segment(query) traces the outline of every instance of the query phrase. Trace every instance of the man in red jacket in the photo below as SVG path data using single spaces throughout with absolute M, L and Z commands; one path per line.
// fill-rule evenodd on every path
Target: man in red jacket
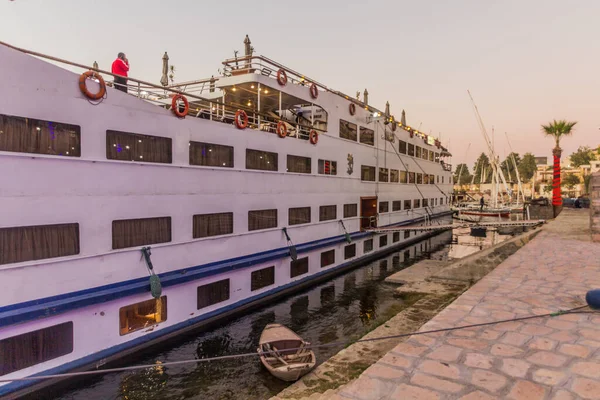
M 127 59 L 124 53 L 120 52 L 117 59 L 112 63 L 112 73 L 120 76 L 115 76 L 114 81 L 114 85 L 116 89 L 127 93 L 127 79 L 129 68 L 129 64 Z

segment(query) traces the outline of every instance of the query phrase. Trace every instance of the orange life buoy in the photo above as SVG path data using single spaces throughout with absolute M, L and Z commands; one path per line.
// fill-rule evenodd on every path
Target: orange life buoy
M 277 73 L 277 79 L 278 83 L 282 86 L 285 86 L 287 83 L 288 78 L 287 77 L 286 71 L 282 69 L 279 69 Z
M 248 125 L 248 117 L 247 113 L 243 110 L 239 110 L 235 113 L 234 120 L 235 124 L 238 129 L 245 129 Z
M 94 71 L 90 70 L 85 72 L 80 75 L 79 80 L 79 87 L 81 91 L 84 95 L 90 99 L 95 100 L 99 100 L 103 98 L 106 93 L 106 84 L 104 80 L 100 74 Z M 98 92 L 94 94 L 89 91 L 86 85 L 86 81 L 90 78 L 97 79 L 100 86 L 100 88 Z
M 188 114 L 189 110 L 189 103 L 186 97 L 180 94 L 177 94 L 173 96 L 172 101 L 171 108 L 174 114 L 178 117 L 183 118 Z M 179 100 L 183 101 L 184 107 L 185 108 L 181 111 L 180 112 L 179 106 L 180 105 L 176 103 Z
M 312 83 L 310 87 L 310 93 L 312 98 L 315 99 L 318 97 L 318 89 L 315 83 Z
M 284 122 L 283 121 L 279 121 L 277 124 L 276 131 L 279 137 L 284 138 L 287 136 L 287 128 Z
M 350 115 L 354 116 L 356 112 L 356 107 L 354 103 L 350 103 L 349 106 L 349 111 Z
M 316 145 L 318 141 L 318 134 L 315 130 L 311 130 L 309 134 L 309 140 L 311 144 Z

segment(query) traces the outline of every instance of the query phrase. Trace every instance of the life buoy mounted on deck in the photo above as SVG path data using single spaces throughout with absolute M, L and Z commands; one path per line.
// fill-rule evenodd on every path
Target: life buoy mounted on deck
M 313 99 L 315 99 L 317 98 L 319 93 L 318 92 L 318 88 L 316 84 L 314 83 L 313 82 L 310 86 L 310 94 Z
M 100 74 L 95 71 L 90 70 L 85 72 L 80 75 L 79 80 L 79 87 L 82 93 L 88 98 L 92 100 L 99 100 L 103 98 L 106 93 L 106 84 L 104 80 Z M 87 87 L 86 84 L 87 79 L 97 79 L 100 87 L 98 93 L 91 93 Z
M 176 94 L 172 99 L 171 109 L 176 116 L 180 118 L 183 118 L 188 114 L 189 110 L 189 103 L 186 97 L 181 94 Z M 178 105 L 178 100 L 182 101 L 184 106 L 182 111 L 181 109 L 180 111 L 179 103 Z
M 356 112 L 356 107 L 354 103 L 350 103 L 349 106 L 349 111 L 350 115 L 354 116 Z
M 311 144 L 316 145 L 318 141 L 318 134 L 315 130 L 311 130 L 309 134 L 309 140 Z
M 248 122 L 249 122 L 247 113 L 243 110 L 238 110 L 235 114 L 234 118 L 234 122 L 237 128 L 240 129 L 244 129 L 248 126 Z
M 285 124 L 283 121 L 279 121 L 277 124 L 276 131 L 277 135 L 282 138 L 288 137 L 287 136 L 288 132 Z
M 277 73 L 277 81 L 281 86 L 285 86 L 287 83 L 288 78 L 287 77 L 286 71 L 283 69 L 279 69 Z

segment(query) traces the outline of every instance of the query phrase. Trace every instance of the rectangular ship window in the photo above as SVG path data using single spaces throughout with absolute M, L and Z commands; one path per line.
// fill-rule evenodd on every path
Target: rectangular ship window
M 6 375 L 62 356 L 73 352 L 73 322 L 67 322 L 25 333 L 0 340 L 0 376 Z
M 358 214 L 358 209 L 357 204 L 346 204 L 344 205 L 343 216 L 345 218 L 356 217 Z
M 427 174 L 423 174 L 423 183 L 425 184 L 429 184 L 429 175 Z
M 276 153 L 250 149 L 246 149 L 246 169 L 257 170 L 278 171 L 278 154 Z
M 399 171 L 395 169 L 391 169 L 390 172 L 390 182 L 394 183 L 398 183 L 399 181 Z
M 435 177 L 432 173 L 430 176 L 429 174 L 429 180 L 430 184 L 435 184 Z
M 388 242 L 388 236 L 386 235 L 382 235 L 384 236 L 380 236 L 379 241 L 379 248 L 387 246 Z
M 337 175 L 337 163 L 336 161 L 324 160 L 318 160 L 318 174 L 333 175 Z
M 209 143 L 189 141 L 189 164 L 202 166 L 225 167 L 232 168 L 234 165 L 234 147 Z
M 357 125 L 341 119 L 340 118 L 339 133 L 340 138 L 349 139 L 347 140 L 357 141 Z
M 67 256 L 79 254 L 80 250 L 79 223 L 69 223 L 67 224 L 45 225 L 16 227 L 0 228 L 0 265 L 5 264 Z
M 393 235 L 393 242 L 395 243 L 399 241 L 400 239 L 400 232 L 394 232 Z
M 385 213 L 389 212 L 389 202 L 385 201 L 381 201 L 380 203 L 379 201 L 379 213 Z
M 389 170 L 386 168 L 379 168 L 379 181 L 382 182 L 388 182 L 389 180 Z
M 360 143 L 362 143 L 370 145 L 374 145 L 374 131 L 370 129 L 361 126 L 360 129 L 360 135 L 359 139 Z
M 292 155 L 287 155 L 287 172 L 291 172 L 309 174 L 311 173 L 311 158 Z
M 344 247 L 344 255 L 345 259 L 349 259 L 350 258 L 355 257 L 356 253 L 356 244 L 352 244 Z
M 414 145 L 409 143 L 408 145 L 408 149 L 407 154 L 414 157 L 415 153 L 415 147 Z
M 337 216 L 337 206 L 335 205 L 329 205 L 325 206 L 320 206 L 319 213 L 319 221 L 335 220 Z
M 406 210 L 410 210 L 411 208 L 411 200 L 404 200 L 404 209 Z
M 416 176 L 416 183 L 418 184 L 422 184 L 423 182 L 423 175 L 421 173 L 417 173 Z
M 274 278 L 275 280 L 274 271 L 274 266 L 266 268 L 251 272 L 251 292 L 274 284 Z
M 223 213 L 219 213 L 195 215 L 193 217 L 193 238 L 200 238 L 214 236 L 224 235 L 233 233 L 233 212 L 227 212 Z
M 363 242 L 363 253 L 367 253 L 372 251 L 373 249 L 373 239 L 368 239 Z
M 410 238 L 410 231 L 406 230 L 405 232 L 404 230 L 404 239 L 406 239 Z
M 218 281 L 212 283 L 200 286 L 197 289 L 197 309 L 201 309 L 215 304 L 229 300 L 230 296 L 230 279 L 226 279 Z
M 291 261 L 290 266 L 290 278 L 292 278 L 308 273 L 309 267 L 309 262 L 308 257 L 303 257 L 305 258 L 298 259 L 294 261 Z
M 415 173 L 413 172 L 409 172 L 408 174 L 409 180 L 408 178 L 408 183 L 414 184 L 415 183 L 416 183 L 415 177 Z
M 361 180 L 366 181 L 375 181 L 375 167 L 369 166 L 361 165 Z
M 133 161 L 157 163 L 172 163 L 172 138 L 154 136 L 111 130 L 106 130 L 106 155 L 107 159 L 126 161 Z
M 424 207 L 428 207 L 428 199 L 424 199 L 422 200 L 423 206 Z
M 407 142 L 399 140 L 399 152 L 402 154 L 406 154 L 407 152 Z
M 422 148 L 420 146 L 416 146 L 415 157 L 417 158 L 421 158 L 421 154 Z
M 434 153 L 433 151 L 429 151 L 429 161 L 432 161 L 433 163 L 434 159 Z
M 73 157 L 81 157 L 80 138 L 81 130 L 80 126 L 43 120 L 0 114 L 0 151 L 40 154 Z
M 167 320 L 167 296 L 163 296 L 158 299 L 151 299 L 123 307 L 119 311 L 119 319 L 120 323 L 119 328 L 119 332 L 121 336 L 134 332 Z
M 309 223 L 311 222 L 311 207 L 300 207 L 296 208 L 290 208 L 288 212 L 288 225 L 293 225 Z
M 112 249 L 119 249 L 159 243 L 171 242 L 171 217 L 158 217 L 156 218 L 149 218 L 122 220 L 118 220 L 112 221 Z
M 428 159 L 428 155 L 429 151 L 427 149 L 423 148 L 422 153 L 423 159 L 427 160 Z
M 276 228 L 278 224 L 277 217 L 277 209 L 270 210 L 253 210 L 248 212 L 248 229 L 249 231 L 265 229 Z
M 335 249 L 333 249 L 321 253 L 321 268 L 331 265 L 335 263 Z
M 419 199 L 414 199 L 413 206 L 415 208 L 420 208 L 421 206 L 421 202 L 420 204 L 421 200 Z
M 401 209 L 402 204 L 400 200 L 396 201 L 393 201 L 392 204 L 392 211 L 400 211 Z
M 400 171 L 400 183 L 406 184 L 407 182 L 408 184 L 408 175 L 406 171 Z
M 443 197 L 440 197 L 440 199 L 439 204 L 442 205 L 443 205 L 443 201 L 444 201 Z

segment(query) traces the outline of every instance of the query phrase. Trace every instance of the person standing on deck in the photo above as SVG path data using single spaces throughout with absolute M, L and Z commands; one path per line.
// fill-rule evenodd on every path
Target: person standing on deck
M 482 211 L 485 204 L 483 196 L 480 199 L 480 211 Z
M 116 89 L 127 93 L 127 79 L 129 68 L 129 64 L 127 59 L 124 53 L 120 52 L 116 60 L 112 64 L 112 73 L 119 76 L 114 76 L 114 85 Z

